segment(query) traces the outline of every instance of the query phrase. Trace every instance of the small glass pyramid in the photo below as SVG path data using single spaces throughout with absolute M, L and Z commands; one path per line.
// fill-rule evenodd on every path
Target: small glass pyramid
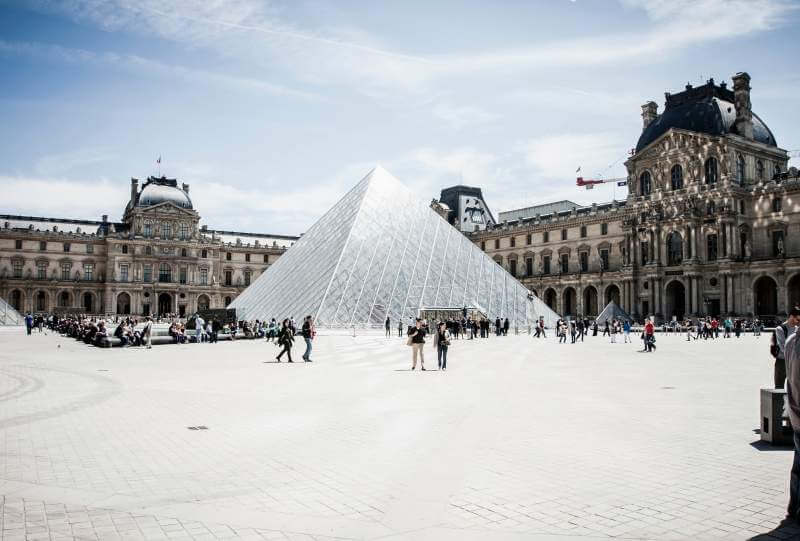
M 229 308 L 236 309 L 238 319 L 245 320 L 314 316 L 317 325 L 327 327 L 361 327 L 382 326 L 388 316 L 394 324 L 418 315 L 421 310 L 471 308 L 491 318 L 508 318 L 511 326 L 525 328 L 543 317 L 547 326 L 552 327 L 559 316 L 410 190 L 378 165 L 317 222 L 276 262 L 235 299 Z

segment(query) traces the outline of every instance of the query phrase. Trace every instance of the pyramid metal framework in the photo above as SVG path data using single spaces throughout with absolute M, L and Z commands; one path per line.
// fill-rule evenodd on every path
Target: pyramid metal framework
M 22 325 L 24 322 L 24 317 L 18 312 L 8 303 L 0 297 L 0 325 L 7 325 L 11 326 Z
M 317 325 L 325 327 L 382 326 L 388 316 L 394 322 L 418 315 L 421 309 L 471 307 L 492 318 L 508 318 L 512 326 L 527 327 L 543 316 L 546 325 L 552 326 L 559 316 L 414 193 L 379 165 L 369 173 L 300 238 L 294 245 L 230 304 L 240 320 L 314 316 Z

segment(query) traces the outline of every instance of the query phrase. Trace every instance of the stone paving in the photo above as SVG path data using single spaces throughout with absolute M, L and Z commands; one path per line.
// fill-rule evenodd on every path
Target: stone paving
M 0 331 L 0 528 L 2 540 L 29 539 L 502 539 L 799 539 L 800 528 L 780 524 L 786 505 L 791 451 L 759 444 L 759 388 L 771 382 L 768 336 L 690 343 L 677 336 L 659 336 L 657 354 L 639 353 L 640 344 L 611 344 L 600 336 L 575 345 L 521 336 L 454 342 L 447 371 L 410 372 L 410 350 L 398 337 L 321 335 L 315 343 L 314 363 L 275 363 L 276 346 L 263 341 L 101 350 L 52 334 L 27 337 L 18 328 Z M 428 369 L 436 367 L 433 349 L 427 346 Z

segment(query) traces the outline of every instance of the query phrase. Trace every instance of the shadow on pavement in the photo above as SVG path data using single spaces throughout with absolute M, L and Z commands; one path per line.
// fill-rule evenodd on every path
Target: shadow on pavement
M 797 521 L 785 519 L 774 529 L 768 532 L 751 537 L 748 541 L 766 541 L 777 540 L 800 539 L 800 525 Z
M 760 451 L 794 451 L 794 445 L 777 445 L 771 444 L 762 440 L 758 440 L 750 443 L 751 446 Z

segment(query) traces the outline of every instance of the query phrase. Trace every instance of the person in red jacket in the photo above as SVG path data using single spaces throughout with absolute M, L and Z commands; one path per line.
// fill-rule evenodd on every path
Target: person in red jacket
M 654 325 L 651 319 L 647 319 L 645 325 L 644 329 L 645 347 L 645 351 L 650 352 L 654 351 L 656 347 L 654 344 Z

